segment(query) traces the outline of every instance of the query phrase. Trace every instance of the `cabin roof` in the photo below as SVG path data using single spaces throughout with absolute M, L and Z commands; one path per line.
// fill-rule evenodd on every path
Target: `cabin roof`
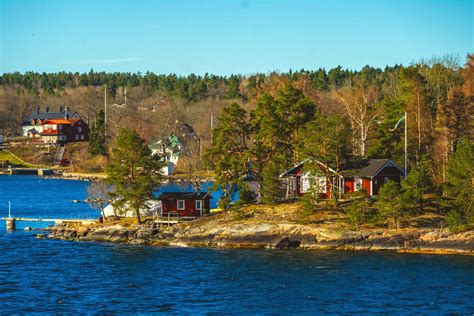
M 295 175 L 298 171 L 306 162 L 310 160 L 310 158 L 308 158 L 296 164 L 287 170 L 280 174 L 280 177 L 283 177 Z
M 394 167 L 398 169 L 404 175 L 404 171 L 393 161 L 389 159 L 369 159 L 368 164 L 357 170 L 356 170 L 354 175 L 360 177 L 373 177 L 377 175 L 380 171 L 386 167 Z
M 164 192 L 159 195 L 157 199 L 160 200 L 202 200 L 208 197 L 210 195 L 206 192 Z
M 396 163 L 389 159 L 371 159 L 369 160 L 362 160 L 346 165 L 340 173 L 345 176 L 352 177 L 373 177 L 377 175 L 380 171 L 386 167 L 396 167 L 403 175 L 404 172 Z M 308 158 L 295 165 L 280 175 L 282 177 L 295 176 L 305 163 L 311 159 Z M 323 169 L 324 165 L 317 161 L 316 161 Z M 335 173 L 335 171 L 330 168 L 329 169 L 330 172 Z

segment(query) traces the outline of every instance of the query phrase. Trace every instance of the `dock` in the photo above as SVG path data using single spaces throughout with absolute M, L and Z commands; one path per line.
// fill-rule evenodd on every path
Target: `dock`
M 42 168 L 11 168 L 7 170 L 8 174 L 13 175 L 37 175 L 42 176 L 53 175 L 54 173 L 52 169 Z
M 2 217 L 1 220 L 6 221 L 6 224 L 7 230 L 15 230 L 16 228 L 16 222 L 18 221 L 33 222 L 51 222 L 56 224 L 54 225 L 60 225 L 64 223 L 78 223 L 84 225 L 95 223 L 98 220 L 92 219 L 64 219 L 42 218 L 35 218 L 13 217 Z

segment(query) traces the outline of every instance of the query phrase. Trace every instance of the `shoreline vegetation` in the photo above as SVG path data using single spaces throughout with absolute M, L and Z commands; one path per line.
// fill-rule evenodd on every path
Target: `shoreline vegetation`
M 425 214 L 417 218 L 410 219 L 410 228 L 389 229 L 374 225 L 364 225 L 357 231 L 350 228 L 339 213 L 331 211 L 321 213 L 311 219 L 309 223 L 301 223 L 301 208 L 298 204 L 288 203 L 275 206 L 257 205 L 234 207 L 233 212 L 222 212 L 189 222 L 183 222 L 170 226 L 165 224 L 157 225 L 152 218 L 143 218 L 142 224 L 137 225 L 135 220 L 130 218 L 109 218 L 107 222 L 87 225 L 67 224 L 47 228 L 51 239 L 75 241 L 110 242 L 138 245 L 182 247 L 198 247 L 248 249 L 281 249 L 296 248 L 310 250 L 342 250 L 391 251 L 405 253 L 474 255 L 474 230 L 454 233 L 443 227 L 442 217 L 435 214 Z
M 472 253 L 474 220 L 474 137 L 472 121 L 465 119 L 474 115 L 474 55 L 468 54 L 464 66 L 452 56 L 421 61 L 417 64 L 379 69 L 368 66 L 358 71 L 348 71 L 338 67 L 332 70 L 304 71 L 224 77 L 176 77 L 123 73 L 53 74 L 17 73 L 0 75 L 0 85 L 11 98 L 5 109 L 14 104 L 20 88 L 27 92 L 42 91 L 42 105 L 67 103 L 68 99 L 90 124 L 88 143 L 69 144 L 61 151 L 48 148 L 41 151 L 33 143 L 9 142 L 9 150 L 25 161 L 53 162 L 58 152 L 64 155 L 60 163 L 71 169 L 57 170 L 65 179 L 94 180 L 88 198 L 90 206 L 103 214 L 105 205 L 113 201 L 114 209 L 127 208 L 135 214 L 137 224 L 125 225 L 129 219 L 92 227 L 60 227 L 54 229 L 52 237 L 86 240 L 112 240 L 140 244 L 199 245 L 221 247 L 287 248 L 384 249 L 402 251 L 438 251 Z M 196 181 L 195 191 L 200 191 L 199 179 L 193 172 L 205 169 L 213 171 L 203 173 L 213 179 L 213 187 L 222 190 L 217 206 L 224 213 L 160 229 L 141 213 L 161 183 L 170 179 Z M 112 102 L 119 100 L 127 90 L 133 103 L 122 108 L 102 108 L 102 96 Z M 4 135 L 18 135 L 23 117 L 16 116 L 5 120 L 12 126 Z M 67 98 L 63 89 L 68 81 L 71 91 L 87 103 Z M 24 103 L 21 113 L 29 113 L 37 97 Z M 302 167 L 292 177 L 284 178 L 285 172 L 294 166 Z M 156 104 L 156 97 L 167 99 L 163 104 L 149 108 L 139 104 Z M 183 211 L 179 199 L 175 205 L 164 213 Z M 170 166 L 173 171 L 190 172 L 182 177 L 179 173 L 169 179 Z M 391 164 L 366 164 L 373 160 L 387 161 Z M 81 97 L 90 92 L 91 99 Z M 172 161 L 177 154 L 180 162 Z

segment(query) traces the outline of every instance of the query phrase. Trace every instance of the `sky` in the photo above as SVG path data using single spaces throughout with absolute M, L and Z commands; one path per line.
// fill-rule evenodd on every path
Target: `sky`
M 40 72 L 77 71 L 116 71 L 188 74 L 193 73 L 201 75 L 208 73 L 223 75 L 306 69 L 331 68 L 339 65 L 347 69 L 359 69 L 368 64 L 375 67 L 398 64 L 406 65 L 424 58 L 453 54 L 464 58 L 467 53 L 473 53 L 473 0 L 245 0 L 29 0 L 0 0 L 0 73 L 34 71 Z

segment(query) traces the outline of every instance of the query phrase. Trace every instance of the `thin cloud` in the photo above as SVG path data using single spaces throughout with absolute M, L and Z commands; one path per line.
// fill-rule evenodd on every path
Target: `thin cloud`
M 139 58 L 117 58 L 115 59 L 101 59 L 85 60 L 81 60 L 65 62 L 65 64 L 111 64 L 127 62 L 132 62 L 140 60 Z

